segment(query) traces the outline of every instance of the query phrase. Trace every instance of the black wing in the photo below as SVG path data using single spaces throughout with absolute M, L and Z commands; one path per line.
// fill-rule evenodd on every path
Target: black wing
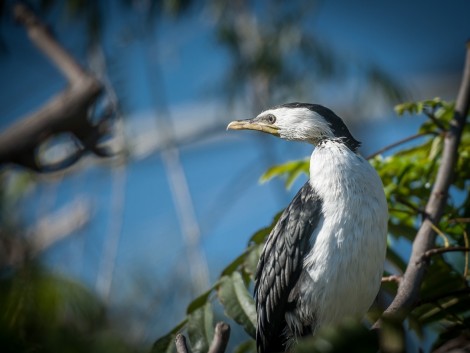
M 309 240 L 320 219 L 322 203 L 320 198 L 307 181 L 299 191 L 290 204 L 283 212 L 278 222 L 269 235 L 260 258 L 255 279 L 255 297 L 257 313 L 257 325 L 256 340 L 259 353 L 284 351 L 286 340 L 284 336 L 286 328 L 285 312 L 297 303 L 289 303 L 289 294 L 296 284 L 302 271 L 303 258 L 311 247 Z

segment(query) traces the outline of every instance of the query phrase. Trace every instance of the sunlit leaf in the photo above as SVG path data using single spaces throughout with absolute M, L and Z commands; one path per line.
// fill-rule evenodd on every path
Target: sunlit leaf
M 275 177 L 284 177 L 286 180 L 286 188 L 290 188 L 297 178 L 303 173 L 309 175 L 309 159 L 304 159 L 300 160 L 292 161 L 277 165 L 270 168 L 261 176 L 260 181 L 265 182 Z
M 212 307 L 210 303 L 205 303 L 203 306 L 195 310 L 189 315 L 188 314 L 187 330 L 193 353 L 203 353 L 207 352 L 212 341 L 214 335 L 214 331 L 213 314 Z
M 221 278 L 219 287 L 218 288 L 218 296 L 224 308 L 226 315 L 242 326 L 249 335 L 253 337 L 255 336 L 256 319 L 256 311 L 253 298 L 252 297 L 245 286 L 244 282 L 240 273 L 235 271 L 231 276 L 225 276 Z
M 258 244 L 260 245 L 254 245 L 249 247 L 249 252 L 246 257 L 244 263 L 244 268 L 246 272 L 250 275 L 252 280 L 254 279 L 254 275 L 255 275 L 259 259 L 261 255 L 261 253 L 263 249 L 263 244 Z

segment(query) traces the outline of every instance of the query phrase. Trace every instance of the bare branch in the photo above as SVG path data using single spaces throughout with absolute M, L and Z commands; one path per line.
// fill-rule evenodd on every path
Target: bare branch
M 384 283 L 390 282 L 394 282 L 399 284 L 402 278 L 402 276 L 398 275 L 389 275 L 391 276 L 382 277 L 382 278 L 381 282 Z
M 218 322 L 215 328 L 215 333 L 210 347 L 208 353 L 224 353 L 226 349 L 230 336 L 230 326 L 227 324 L 223 322 Z
M 432 135 L 436 135 L 436 133 L 432 132 L 422 132 L 424 133 L 420 133 L 409 136 L 403 139 L 386 146 L 366 157 L 367 161 L 389 150 L 399 146 L 415 139 L 417 139 L 426 136 Z
M 56 40 L 36 16 L 24 4 L 16 4 L 13 11 L 17 20 L 25 27 L 31 41 L 35 45 L 55 64 L 68 80 L 69 86 L 62 92 L 56 95 L 36 111 L 22 118 L 0 134 L 0 163 L 15 163 L 41 172 L 55 170 L 67 167 L 81 158 L 85 151 L 89 150 L 100 156 L 109 156 L 108 152 L 97 145 L 102 136 L 108 131 L 108 125 L 106 119 L 101 121 L 94 125 L 88 120 L 88 112 L 102 91 L 102 85 L 96 78 L 84 70 L 80 66 L 73 58 Z M 81 144 L 84 150 L 78 149 L 76 153 L 55 165 L 49 166 L 43 166 L 38 160 L 36 153 L 39 145 L 50 137 L 59 133 L 71 133 Z
M 190 352 L 187 345 L 185 336 L 181 333 L 176 336 L 175 341 L 176 349 L 177 353 L 188 353 Z
M 432 256 L 449 252 L 469 252 L 470 248 L 461 246 L 457 246 L 453 247 L 446 247 L 430 249 L 424 253 L 419 261 L 421 262 L 429 260 Z
M 52 36 L 46 27 L 24 4 L 19 3 L 15 5 L 13 10 L 15 19 L 26 27 L 28 35 L 33 43 L 48 57 L 49 57 L 67 78 L 70 83 L 74 83 L 79 81 L 88 76 L 87 74 L 73 58 Z
M 463 130 L 468 113 L 470 101 L 470 43 L 467 43 L 467 50 L 466 61 L 462 81 L 456 103 L 454 116 L 451 122 L 449 131 L 445 134 L 443 154 L 441 162 L 433 188 L 425 209 L 426 218 L 419 229 L 414 241 L 410 260 L 399 286 L 397 294 L 390 306 L 385 310 L 384 315 L 391 315 L 401 312 L 409 312 L 418 298 L 419 292 L 427 266 L 427 262 L 420 261 L 423 255 L 434 246 L 436 233 L 431 224 L 438 224 L 443 214 L 448 195 L 448 191 L 454 177 L 454 170 L 458 157 L 457 152 Z

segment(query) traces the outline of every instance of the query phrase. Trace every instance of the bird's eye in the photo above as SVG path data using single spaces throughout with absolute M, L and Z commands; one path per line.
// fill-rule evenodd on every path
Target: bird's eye
M 271 124 L 275 123 L 276 119 L 276 117 L 274 115 L 270 114 L 269 113 L 266 117 L 267 122 Z

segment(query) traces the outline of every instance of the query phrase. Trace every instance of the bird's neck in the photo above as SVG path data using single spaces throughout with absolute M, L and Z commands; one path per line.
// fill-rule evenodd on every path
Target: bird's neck
M 315 148 L 311 156 L 310 167 L 310 183 L 317 192 L 331 195 L 340 194 L 352 184 L 361 179 L 360 175 L 363 163 L 367 163 L 361 156 L 354 152 L 341 142 L 330 140 L 332 141 L 325 141 Z

